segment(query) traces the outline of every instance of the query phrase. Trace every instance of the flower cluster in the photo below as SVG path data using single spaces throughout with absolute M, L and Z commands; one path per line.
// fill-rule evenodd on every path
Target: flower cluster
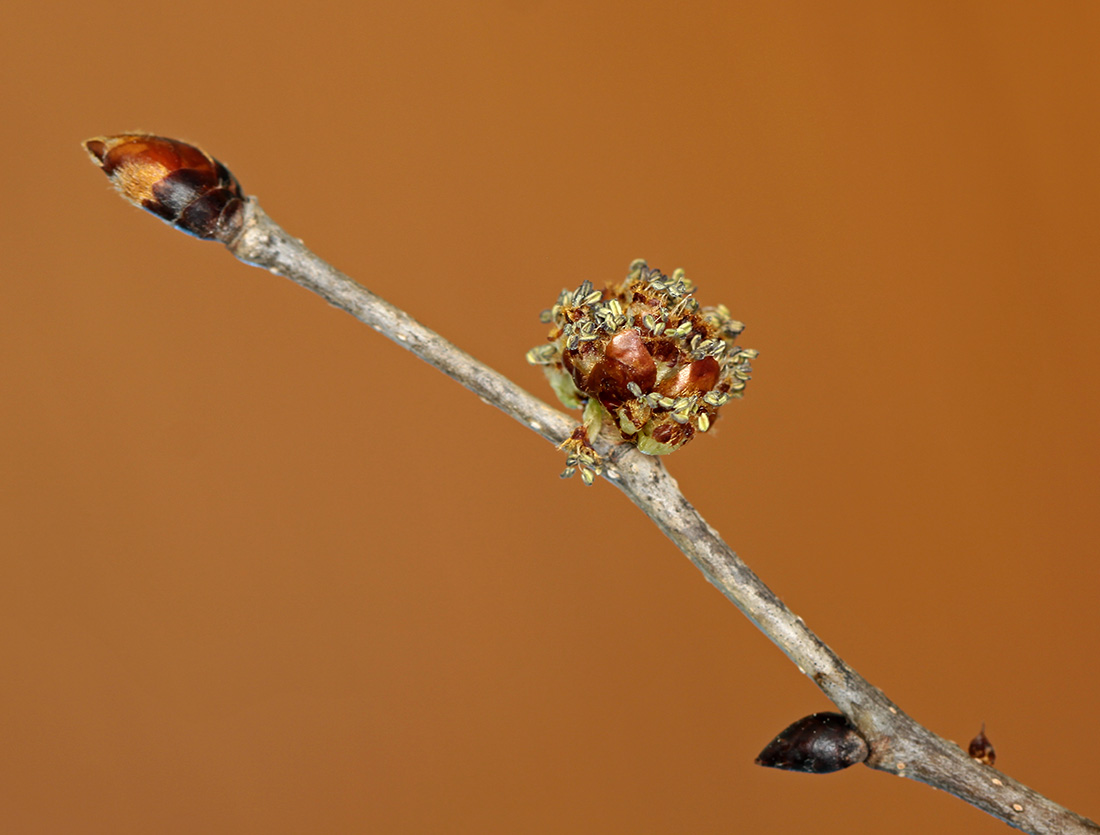
M 563 445 L 568 457 L 564 478 L 579 470 L 582 480 L 589 485 L 600 471 L 600 459 L 589 441 L 605 426 L 645 454 L 663 455 L 676 450 L 712 425 L 721 406 L 743 393 L 756 352 L 736 346 L 736 340 L 744 327 L 723 305 L 701 308 L 693 296 L 695 288 L 679 268 L 668 277 L 637 259 L 622 282 L 599 291 L 587 280 L 575 291 L 563 290 L 553 308 L 542 313 L 542 321 L 552 325 L 547 342 L 527 353 L 528 362 L 542 366 L 558 398 L 568 407 L 585 408 L 582 424 Z

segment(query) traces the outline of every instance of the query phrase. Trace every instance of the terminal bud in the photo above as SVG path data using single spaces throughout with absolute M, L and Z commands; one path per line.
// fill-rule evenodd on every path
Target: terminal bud
M 134 204 L 149 211 L 180 230 L 202 239 L 229 243 L 241 228 L 244 196 L 238 182 L 225 166 L 195 146 L 170 138 L 141 134 L 94 137 L 82 145 L 123 197 Z

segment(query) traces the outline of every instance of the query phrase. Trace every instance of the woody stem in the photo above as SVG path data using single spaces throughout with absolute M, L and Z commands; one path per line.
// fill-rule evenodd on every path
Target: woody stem
M 880 691 L 847 665 L 748 568 L 684 497 L 659 458 L 640 454 L 631 444 L 612 445 L 600 438 L 592 441 L 606 462 L 602 475 L 621 490 L 660 528 L 700 571 L 797 665 L 857 727 L 872 749 L 867 766 L 924 782 L 950 793 L 1017 828 L 1034 834 L 1100 833 L 1099 825 L 1057 804 L 993 768 L 974 761 L 956 745 L 936 735 L 906 715 Z M 320 259 L 276 225 L 252 198 L 247 202 L 241 233 L 227 245 L 238 259 L 285 277 L 314 292 L 407 349 L 554 444 L 560 444 L 570 437 L 576 422 L 530 394 Z

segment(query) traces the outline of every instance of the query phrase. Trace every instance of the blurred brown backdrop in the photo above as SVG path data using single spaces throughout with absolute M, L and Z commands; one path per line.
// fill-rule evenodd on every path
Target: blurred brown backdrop
M 611 486 L 558 481 L 560 454 L 377 335 L 308 294 L 123 205 L 77 146 L 88 135 L 142 129 L 197 141 L 227 164 L 276 219 L 331 261 L 530 389 L 551 396 L 523 353 L 544 337 L 537 316 L 563 286 L 618 280 L 633 257 L 688 270 L 704 303 L 727 302 L 761 355 L 746 399 L 727 408 L 716 432 L 667 460 L 686 492 L 758 572 L 850 662 L 929 727 L 963 743 L 985 722 L 1004 769 L 1083 814 L 1100 817 L 1097 643 L 1100 341 L 1097 5 L 1084 3 L 520 3 L 201 3 L 178 7 L 38 3 L 4 12 L 0 460 L 0 823 L 5 832 L 729 833 L 778 832 L 1000 833 L 1005 827 L 940 792 L 860 768 L 821 779 L 760 769 L 751 760 L 776 730 L 828 703 Z

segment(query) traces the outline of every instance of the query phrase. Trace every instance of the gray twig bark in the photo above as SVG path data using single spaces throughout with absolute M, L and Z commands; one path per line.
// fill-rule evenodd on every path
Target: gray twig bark
M 600 438 L 595 445 L 605 460 L 604 477 L 624 492 L 700 570 L 703 574 L 794 662 L 855 725 L 871 747 L 867 766 L 901 776 L 912 778 L 948 792 L 1023 831 L 1047 835 L 1100 832 L 1099 825 L 1057 804 L 993 768 L 975 761 L 956 744 L 942 738 L 917 723 L 841 659 L 753 573 L 687 501 L 659 458 L 642 455 L 629 444 L 612 444 Z M 227 246 L 241 260 L 290 279 L 382 333 L 553 443 L 559 444 L 568 438 L 577 421 L 547 405 L 320 259 L 273 222 L 252 199 L 248 200 L 241 234 Z

